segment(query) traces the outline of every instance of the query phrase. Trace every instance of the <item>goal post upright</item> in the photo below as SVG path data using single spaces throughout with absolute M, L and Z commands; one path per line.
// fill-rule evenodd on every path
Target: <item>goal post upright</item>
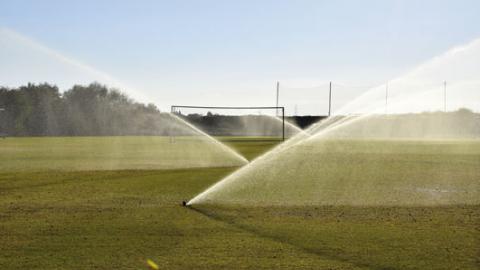
M 245 110 L 264 109 L 276 110 L 275 111 L 281 110 L 282 114 L 281 120 L 282 122 L 282 141 L 286 140 L 285 139 L 285 108 L 281 106 L 200 106 L 180 105 L 171 105 L 171 112 L 172 114 L 176 113 L 176 109 L 178 108 L 203 109 L 208 109 L 239 110 Z
M 282 141 L 286 140 L 285 139 L 285 112 L 284 107 L 281 107 L 282 113 Z M 278 109 L 278 106 L 277 107 Z

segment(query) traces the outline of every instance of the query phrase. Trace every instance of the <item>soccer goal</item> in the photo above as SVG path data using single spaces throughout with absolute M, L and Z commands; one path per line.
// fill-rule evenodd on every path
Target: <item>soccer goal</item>
M 240 137 L 244 136 L 276 138 L 283 140 L 290 135 L 296 133 L 285 120 L 285 108 L 278 106 L 261 106 L 257 107 L 247 106 L 243 107 L 213 106 L 171 105 L 171 113 L 177 115 L 206 133 L 213 136 L 236 136 Z

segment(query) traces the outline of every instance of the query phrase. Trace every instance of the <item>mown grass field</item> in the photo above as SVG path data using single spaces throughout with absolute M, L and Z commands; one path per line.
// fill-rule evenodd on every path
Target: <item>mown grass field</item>
M 237 155 L 229 148 L 206 136 L 200 135 L 196 136 L 179 136 L 175 137 L 159 136 L 73 137 L 23 137 L 0 140 L 0 171 L 8 171 L 12 172 L 27 171 L 54 170 L 82 171 L 89 170 L 118 170 L 133 169 L 140 170 L 204 167 L 211 167 L 215 165 L 219 167 L 234 166 L 239 166 L 247 163 L 241 156 Z
M 480 204 L 480 141 L 476 140 L 370 140 L 319 139 L 321 140 L 308 140 L 298 145 L 286 147 L 281 151 L 275 151 L 227 179 L 228 183 L 200 199 L 195 199 L 195 204 L 218 203 L 222 204 L 259 205 L 319 205 L 386 206 L 390 205 L 428 206 L 460 204 Z
M 214 207 L 186 208 L 180 206 L 182 200 L 188 200 L 207 187 L 237 169 L 237 167 L 160 170 L 101 170 L 97 171 L 79 170 L 0 170 L 0 269 L 146 269 L 145 259 L 152 259 L 163 269 L 480 269 L 480 209 L 478 205 L 462 205 L 439 207 L 274 207 Z M 226 143 L 251 159 L 275 145 L 275 141 L 225 139 Z M 1 167 L 10 161 L 4 154 L 0 140 Z M 35 143 L 43 144 L 41 138 L 35 138 Z M 5 141 L 18 139 L 8 137 Z M 40 154 L 34 159 L 43 159 Z

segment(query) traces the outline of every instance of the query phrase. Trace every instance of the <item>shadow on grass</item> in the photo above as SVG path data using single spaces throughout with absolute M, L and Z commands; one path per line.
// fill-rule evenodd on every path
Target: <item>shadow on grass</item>
M 206 210 L 199 209 L 192 206 L 186 206 L 190 209 L 196 212 L 214 220 L 228 224 L 234 227 L 248 232 L 256 235 L 260 237 L 275 241 L 292 246 L 295 248 L 307 253 L 326 259 L 349 263 L 355 266 L 360 267 L 364 267 L 372 269 L 388 269 L 390 268 L 380 267 L 365 263 L 353 262 L 349 260 L 343 258 L 339 256 L 333 256 L 330 254 L 320 252 L 314 249 L 304 247 L 291 242 L 288 238 L 284 238 L 263 232 L 261 229 L 257 229 L 254 227 L 235 222 L 236 221 L 215 214 Z
M 264 238 L 287 244 L 305 252 L 327 259 L 345 263 L 358 267 L 374 269 L 478 269 L 480 262 L 476 255 L 480 253 L 480 206 L 409 207 L 333 207 L 245 207 L 235 208 L 199 205 L 187 207 L 200 214 Z

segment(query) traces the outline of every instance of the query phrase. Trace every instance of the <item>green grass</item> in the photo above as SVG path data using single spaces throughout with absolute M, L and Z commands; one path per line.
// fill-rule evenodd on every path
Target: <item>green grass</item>
M 438 207 L 346 207 L 342 206 L 320 207 L 203 207 L 198 210 L 180 207 L 181 201 L 189 199 L 210 185 L 234 171 L 235 167 L 161 170 L 115 170 L 85 171 L 39 170 L 26 169 L 14 171 L 0 170 L 0 269 L 146 269 L 146 258 L 152 259 L 163 269 L 478 269 L 480 249 L 480 210 L 478 205 Z M 275 145 L 273 141 L 252 141 L 221 138 L 251 159 Z M 41 144 L 50 138 L 38 138 L 33 145 Z M 2 166 L 12 161 L 2 155 Z M 33 160 L 42 159 L 41 155 L 36 155 Z
M 480 208 L 477 204 L 468 206 L 420 207 L 357 207 L 335 206 L 311 207 L 217 207 L 199 207 L 197 211 L 220 222 L 224 222 L 232 226 L 278 242 L 291 244 L 307 253 L 320 257 L 371 269 L 479 269 L 480 241 L 479 234 Z
M 249 160 L 251 160 L 258 156 L 261 153 L 263 153 L 269 150 L 279 143 L 283 142 L 277 137 L 217 137 L 223 143 L 239 152 L 243 156 Z
M 310 140 L 259 160 L 252 166 L 228 179 L 229 184 L 215 190 L 195 203 L 208 203 L 209 199 L 213 203 L 251 205 L 370 205 L 383 206 L 390 205 L 433 206 L 441 204 L 480 204 L 480 140 L 450 140 L 446 141 L 416 140 L 324 140 Z
M 207 167 L 216 167 L 239 166 L 244 164 L 243 160 L 228 148 L 205 136 L 185 136 L 181 137 L 141 136 L 107 137 L 40 137 L 8 138 L 0 141 L 0 171 L 9 171 L 13 172 L 24 171 L 57 170 L 75 170 L 79 171 L 90 170 L 161 169 Z

